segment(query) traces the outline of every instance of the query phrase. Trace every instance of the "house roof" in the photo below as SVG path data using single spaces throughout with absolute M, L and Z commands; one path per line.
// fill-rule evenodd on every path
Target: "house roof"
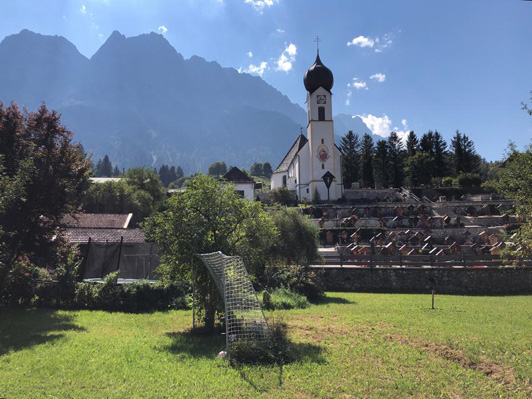
M 254 183 L 254 181 L 237 167 L 232 167 L 227 173 L 222 176 L 223 179 L 234 183 Z
M 297 154 L 309 140 L 305 137 L 301 133 L 297 138 L 292 146 L 279 165 L 274 172 L 274 173 L 287 171 L 290 164 Z
M 61 223 L 64 227 L 73 228 L 102 228 L 123 229 L 127 228 L 132 217 L 132 213 L 126 214 L 102 214 L 80 213 L 78 214 L 68 215 L 62 216 Z
M 96 242 L 120 242 L 122 237 L 124 242 L 136 243 L 145 241 L 144 233 L 139 229 L 127 229 L 105 228 L 65 228 L 65 237 L 72 243 L 86 243 L 90 240 Z

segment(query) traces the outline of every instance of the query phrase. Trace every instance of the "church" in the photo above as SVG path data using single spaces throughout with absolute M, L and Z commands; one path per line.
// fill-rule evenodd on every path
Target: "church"
M 298 200 L 313 200 L 317 191 L 321 200 L 336 200 L 342 197 L 343 193 L 341 162 L 342 153 L 335 143 L 334 136 L 334 126 L 332 118 L 332 95 L 331 91 L 334 81 L 332 72 L 321 61 L 318 51 L 315 63 L 309 68 L 304 77 L 304 85 L 307 92 L 307 137 L 301 133 L 271 176 L 271 188 L 275 189 L 284 186 L 296 194 Z

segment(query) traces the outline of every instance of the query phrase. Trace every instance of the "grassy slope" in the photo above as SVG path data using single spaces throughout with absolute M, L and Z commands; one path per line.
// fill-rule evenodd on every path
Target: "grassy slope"
M 140 315 L 84 311 L 72 312 L 0 308 L 0 398 L 52 397 L 67 398 L 121 397 L 125 398 L 194 397 L 240 398 L 245 397 L 293 398 L 298 397 L 447 398 L 532 398 L 532 296 L 498 297 L 437 296 L 435 310 L 430 310 L 430 296 L 370 294 L 330 294 L 326 302 L 303 310 L 275 312 L 275 318 L 281 317 L 288 323 L 298 361 L 284 367 L 249 366 L 236 370 L 214 355 L 224 346 L 222 337 L 190 337 L 185 331 L 190 327 L 191 313 L 183 311 Z

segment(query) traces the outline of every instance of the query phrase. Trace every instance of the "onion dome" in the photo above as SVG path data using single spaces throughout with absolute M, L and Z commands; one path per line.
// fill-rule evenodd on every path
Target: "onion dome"
M 318 52 L 315 63 L 311 66 L 305 74 L 304 79 L 304 85 L 306 89 L 309 93 L 313 93 L 317 88 L 322 87 L 330 92 L 333 86 L 334 81 L 332 71 L 324 65 L 320 59 L 318 50 Z

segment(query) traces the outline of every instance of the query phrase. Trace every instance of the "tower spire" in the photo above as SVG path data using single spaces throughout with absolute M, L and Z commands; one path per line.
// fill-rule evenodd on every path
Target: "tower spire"
M 319 55 L 319 43 L 321 42 L 321 38 L 320 40 L 319 36 L 315 36 L 317 37 L 313 40 L 316 42 L 317 48 L 317 52 Z

